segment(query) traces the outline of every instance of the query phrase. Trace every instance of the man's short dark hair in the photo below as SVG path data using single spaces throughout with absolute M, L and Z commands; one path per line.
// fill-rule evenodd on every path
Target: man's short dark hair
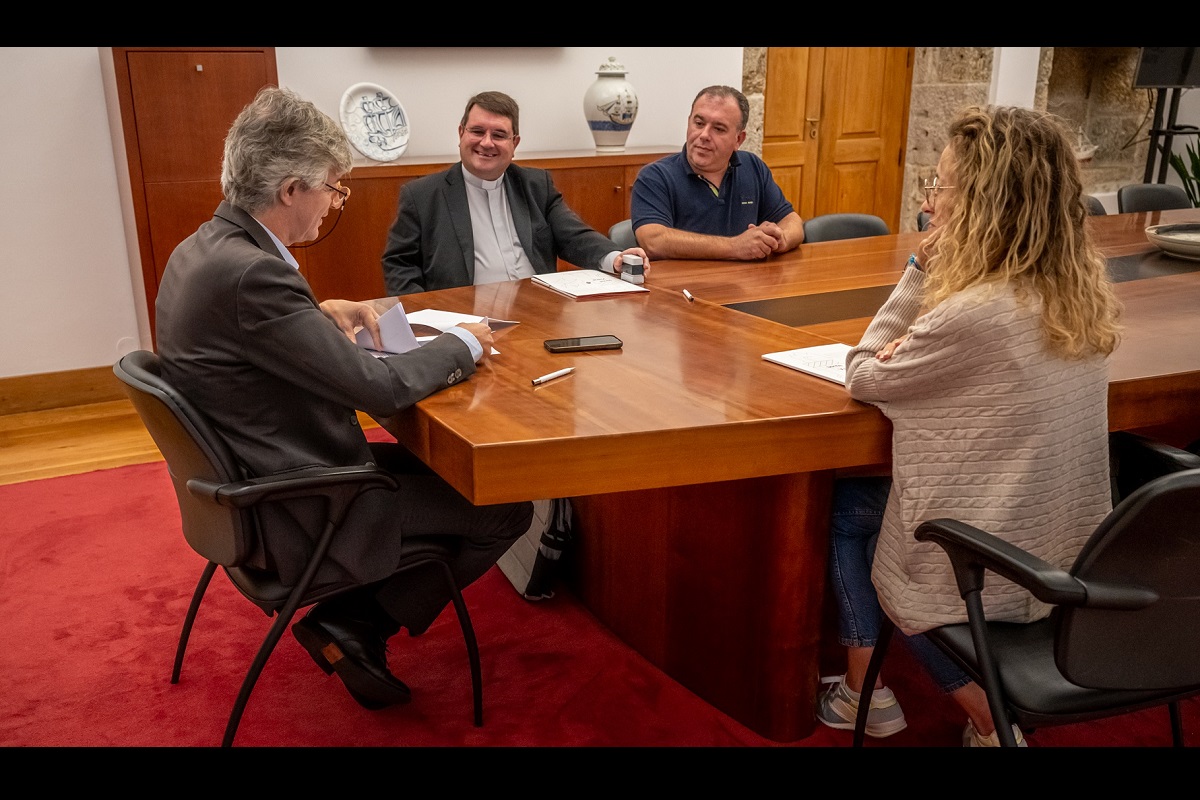
M 737 103 L 741 116 L 741 124 L 738 130 L 745 130 L 749 121 L 750 109 L 748 100 L 742 92 L 732 87 L 724 85 L 714 85 L 702 89 L 694 98 L 692 106 L 694 107 L 696 101 L 705 96 L 709 96 L 717 98 L 733 98 Z
M 515 136 L 519 135 L 519 108 L 517 102 L 507 94 L 496 91 L 485 91 L 475 95 L 468 100 L 460 125 L 465 127 L 472 107 L 477 106 L 488 112 L 508 118 L 512 125 L 512 134 Z

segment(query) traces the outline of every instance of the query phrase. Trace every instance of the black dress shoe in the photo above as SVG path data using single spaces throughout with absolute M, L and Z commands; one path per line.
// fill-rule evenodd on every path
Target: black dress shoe
M 371 710 L 377 710 L 393 705 L 408 703 L 411 699 L 411 690 L 390 672 L 387 665 L 385 640 L 370 623 L 318 612 L 319 606 L 315 606 L 304 618 L 292 626 L 294 636 L 326 674 L 337 674 L 353 698 L 361 705 Z

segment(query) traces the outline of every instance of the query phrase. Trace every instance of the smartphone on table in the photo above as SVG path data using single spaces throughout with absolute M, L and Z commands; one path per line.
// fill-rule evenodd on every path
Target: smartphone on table
M 550 353 L 578 352 L 594 350 L 603 350 L 620 349 L 623 343 L 619 338 L 613 335 L 592 335 L 588 336 L 545 340 L 544 345 Z

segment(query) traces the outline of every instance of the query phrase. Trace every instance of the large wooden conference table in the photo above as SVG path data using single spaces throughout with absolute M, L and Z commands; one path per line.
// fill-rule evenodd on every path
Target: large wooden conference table
M 641 294 L 573 301 L 528 280 L 407 295 L 401 298 L 406 311 L 430 308 L 518 321 L 495 341 L 498 353 L 470 379 L 425 399 L 384 426 L 469 499 L 478 504 L 557 497 L 571 497 L 576 518 L 570 575 L 572 589 L 601 622 L 663 671 L 756 733 L 777 742 L 795 741 L 812 733 L 821 641 L 830 489 L 837 471 L 889 465 L 891 424 L 875 407 L 852 400 L 842 386 L 764 361 L 763 353 L 834 341 L 855 342 L 902 272 L 922 234 L 906 234 L 802 245 L 793 252 L 758 262 L 655 262 Z M 1160 222 L 1200 222 L 1200 209 L 1088 218 L 1108 258 L 1125 311 L 1125 339 L 1111 361 L 1110 428 L 1162 431 L 1179 440 L 1200 436 L 1200 262 L 1168 256 L 1145 239 L 1144 228 Z M 623 350 L 550 355 L 542 340 L 612 332 L 624 341 Z M 534 387 L 530 379 L 573 365 L 575 373 Z M 375 302 L 381 309 L 397 302 L 389 297 Z

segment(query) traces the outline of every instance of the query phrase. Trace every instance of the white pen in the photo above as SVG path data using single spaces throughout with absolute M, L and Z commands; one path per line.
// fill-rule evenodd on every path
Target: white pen
M 682 293 L 689 303 L 694 302 L 694 296 L 686 289 L 682 289 Z
M 553 379 L 567 375 L 574 371 L 575 367 L 568 367 L 531 380 L 533 385 L 541 385 Z

